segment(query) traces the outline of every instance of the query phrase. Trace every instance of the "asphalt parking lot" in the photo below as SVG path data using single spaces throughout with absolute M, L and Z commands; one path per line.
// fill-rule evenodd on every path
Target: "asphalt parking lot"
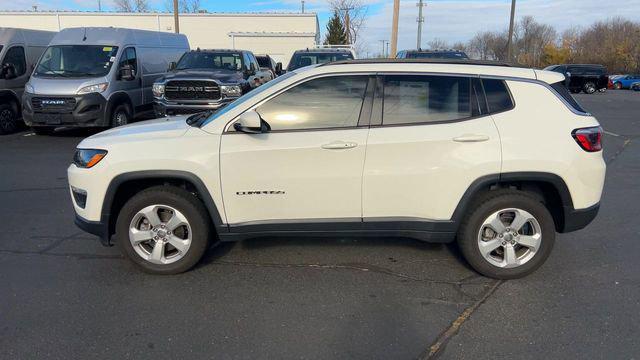
M 141 273 L 121 257 L 117 249 L 102 247 L 96 238 L 75 228 L 65 174 L 75 146 L 87 132 L 63 131 L 46 138 L 26 132 L 0 137 L 0 282 L 0 358 L 13 359 L 121 358 L 312 359 L 413 359 L 433 355 L 442 359 L 519 358 L 594 358 L 627 359 L 640 357 L 640 263 L 640 186 L 640 92 L 612 91 L 602 94 L 576 96 L 581 105 L 596 115 L 606 131 L 605 154 L 608 164 L 606 185 L 599 216 L 587 229 L 559 236 L 551 256 L 543 267 L 525 279 L 502 282 L 481 277 L 467 267 L 454 246 L 435 245 L 400 239 L 263 239 L 224 244 L 209 251 L 204 261 L 192 271 L 178 276 L 152 276 Z

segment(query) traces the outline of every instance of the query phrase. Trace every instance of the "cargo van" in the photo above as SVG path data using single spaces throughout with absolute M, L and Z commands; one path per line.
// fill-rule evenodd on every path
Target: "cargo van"
M 20 125 L 21 107 L 20 100 L 22 96 L 24 87 L 28 80 L 33 68 L 56 32 L 30 30 L 13 28 L 0 28 L 0 134 L 6 134 L 16 131 Z
M 179 34 L 119 28 L 88 27 L 64 29 L 54 37 L 38 63 L 30 80 L 26 85 L 23 97 L 23 119 L 38 134 L 50 133 L 55 127 L 112 127 L 124 125 L 136 118 L 153 113 L 153 101 L 152 86 L 156 79 L 165 73 L 171 63 L 177 61 L 183 53 L 189 50 L 189 44 L 185 35 Z

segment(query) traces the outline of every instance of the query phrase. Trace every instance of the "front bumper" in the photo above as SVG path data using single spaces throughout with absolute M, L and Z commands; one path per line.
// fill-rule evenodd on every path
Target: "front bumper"
M 100 94 L 94 93 L 79 95 L 45 95 L 24 93 L 22 101 L 22 115 L 26 124 L 33 127 L 44 126 L 98 127 L 108 126 L 110 121 L 106 115 L 107 109 L 107 100 Z M 42 101 L 63 101 L 64 105 L 47 105 Z M 37 107 L 33 104 L 39 104 Z
M 100 221 L 96 222 L 87 220 L 76 214 L 74 222 L 77 227 L 86 232 L 95 235 L 99 237 L 101 242 L 105 246 L 112 246 L 108 234 L 108 229 L 107 224 Z
M 590 207 L 583 209 L 579 209 L 577 210 L 572 207 L 564 207 L 564 223 L 560 230 L 561 233 L 565 233 L 574 231 L 579 230 L 584 228 L 592 222 L 598 214 L 600 203 L 598 203 Z
M 223 107 L 237 99 L 236 97 L 232 98 L 222 98 L 218 100 L 206 101 L 193 101 L 195 100 L 173 101 L 167 100 L 163 98 L 156 98 L 154 104 L 154 110 L 157 117 L 185 114 L 195 113 L 208 110 L 216 110 Z

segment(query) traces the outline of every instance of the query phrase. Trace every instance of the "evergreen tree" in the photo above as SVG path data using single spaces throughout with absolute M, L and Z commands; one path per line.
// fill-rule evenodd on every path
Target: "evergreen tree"
M 347 44 L 347 40 L 346 31 L 344 26 L 339 16 L 337 11 L 334 11 L 334 14 L 327 24 L 327 32 L 324 43 L 326 45 L 342 45 Z

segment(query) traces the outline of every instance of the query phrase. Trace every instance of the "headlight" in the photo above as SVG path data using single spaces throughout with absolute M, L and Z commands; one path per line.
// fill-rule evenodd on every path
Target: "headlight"
M 241 96 L 242 94 L 242 89 L 240 86 L 236 85 L 223 85 L 219 88 L 221 88 L 221 93 L 228 96 Z
M 108 83 L 101 83 L 99 84 L 91 85 L 84 87 L 79 90 L 78 90 L 77 94 L 99 93 L 103 92 L 107 89 L 108 85 Z
M 33 94 L 35 93 L 33 86 L 28 83 L 27 83 L 24 90 L 26 93 Z
M 154 83 L 152 87 L 152 91 L 154 96 L 157 97 L 162 97 L 165 91 L 165 86 L 164 84 Z
M 73 159 L 73 163 L 80 168 L 90 168 L 94 166 L 102 160 L 106 156 L 107 152 L 106 150 L 94 149 L 77 149 Z

